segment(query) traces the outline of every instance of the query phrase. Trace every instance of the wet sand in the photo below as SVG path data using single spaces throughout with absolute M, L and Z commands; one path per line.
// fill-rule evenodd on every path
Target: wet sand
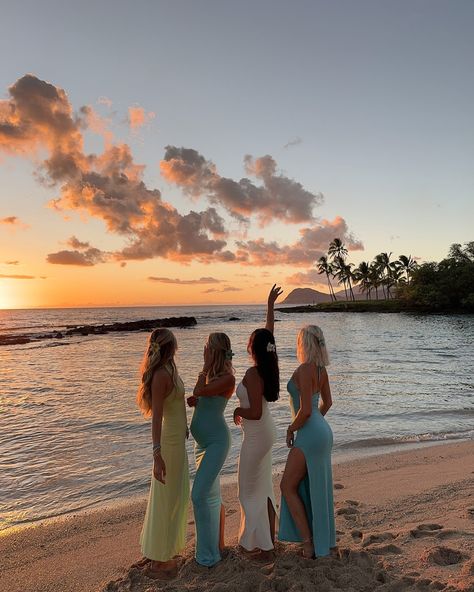
M 128 567 L 140 557 L 138 541 L 145 505 L 144 500 L 138 500 L 110 508 L 90 511 L 4 533 L 0 538 L 0 592 L 153 592 L 157 590 L 179 591 L 242 592 L 256 590 L 334 592 L 338 590 L 395 592 L 407 590 L 465 590 L 474 591 L 474 442 L 461 442 L 398 452 L 335 464 L 334 475 L 339 553 L 337 557 L 312 560 L 302 559 L 297 545 L 278 543 L 275 561 L 265 564 L 250 561 L 235 549 L 239 518 L 239 509 L 235 483 L 226 484 L 222 490 L 227 512 L 226 532 L 229 548 L 223 561 L 213 569 L 198 567 L 193 560 L 194 533 L 193 518 L 190 512 L 188 542 L 178 578 L 170 582 L 156 582 L 144 577 L 140 571 Z M 275 478 L 277 498 L 279 474 Z

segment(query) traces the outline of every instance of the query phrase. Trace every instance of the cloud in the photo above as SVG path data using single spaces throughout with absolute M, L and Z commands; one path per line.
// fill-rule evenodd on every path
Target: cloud
M 243 178 L 237 181 L 219 175 L 214 164 L 193 149 L 168 146 L 160 166 L 164 178 L 180 187 L 185 193 L 195 199 L 206 195 L 212 206 L 182 213 L 163 199 L 160 191 L 147 185 L 144 180 L 145 166 L 135 163 L 129 144 L 113 142 L 113 138 L 107 135 L 106 123 L 89 106 L 74 111 L 64 90 L 29 74 L 17 80 L 9 89 L 9 98 L 0 101 L 0 152 L 27 157 L 39 163 L 36 174 L 40 181 L 57 189 L 58 195 L 48 204 L 57 211 L 84 214 L 103 221 L 108 232 L 123 237 L 123 247 L 114 253 L 107 253 L 71 237 L 68 249 L 48 254 L 47 261 L 57 264 L 90 266 L 113 259 L 121 264 L 129 260 L 142 260 L 159 257 L 186 264 L 196 261 L 203 263 L 228 262 L 261 265 L 285 264 L 303 266 L 319 256 L 336 235 L 349 244 L 349 248 L 361 248 L 349 232 L 343 218 L 337 218 L 338 224 L 316 221 L 313 210 L 324 200 L 321 194 L 308 191 L 298 182 L 278 172 L 277 164 L 270 154 L 257 158 L 247 155 L 244 159 L 246 174 L 255 179 Z M 296 244 L 284 246 L 261 239 L 246 242 L 240 235 L 235 248 L 228 245 L 229 235 L 218 207 L 223 208 L 239 221 L 247 223 L 254 217 L 263 225 L 275 220 L 287 223 L 306 223 Z M 104 151 L 98 154 L 86 153 L 84 149 L 84 134 L 87 129 L 101 133 L 106 139 Z M 134 122 L 140 127 L 144 111 Z
M 153 111 L 147 112 L 141 107 L 139 106 L 132 106 L 128 108 L 128 121 L 132 131 L 136 131 L 140 128 L 152 121 L 156 116 L 156 115 Z
M 295 137 L 287 142 L 284 146 L 284 149 L 287 149 L 293 146 L 295 146 L 300 144 L 304 141 L 298 136 Z
M 236 256 L 238 261 L 244 264 L 261 266 L 282 265 L 305 266 L 314 264 L 322 255 L 326 254 L 329 243 L 336 237 L 341 239 L 349 250 L 362 250 L 363 246 L 361 242 L 354 238 L 348 229 L 347 222 L 339 216 L 332 221 L 324 220 L 312 227 L 307 227 L 300 230 L 300 238 L 294 244 L 281 246 L 275 241 L 269 242 L 261 239 L 246 241 L 237 241 L 237 251 Z
M 29 225 L 28 225 L 20 220 L 17 216 L 7 216 L 9 217 L 0 218 L 0 225 L 4 225 L 12 229 L 21 229 L 23 230 L 29 228 Z
M 211 288 L 203 291 L 201 292 L 205 294 L 208 293 L 218 293 L 233 292 L 242 291 L 242 289 L 240 288 L 235 287 L 231 286 L 227 286 L 222 289 Z
M 20 262 L 17 260 L 8 260 L 10 261 L 5 261 L 4 264 L 9 265 L 18 265 Z
M 48 155 L 41 163 L 39 173 L 44 182 L 60 187 L 60 196 L 50 202 L 50 206 L 59 211 L 76 211 L 103 220 L 109 232 L 124 236 L 127 243 L 124 249 L 115 254 L 116 260 L 145 259 L 159 256 L 186 263 L 194 259 L 204 262 L 216 260 L 231 261 L 235 256 L 226 248 L 224 221 L 214 208 L 182 215 L 170 204 L 163 201 L 159 190 L 148 188 L 143 179 L 144 167 L 135 164 L 128 144 L 106 145 L 103 154 L 85 154 L 83 132 L 91 122 L 91 108 L 80 109 L 78 115 L 74 114 L 66 94 L 63 90 L 32 75 L 25 75 L 9 88 L 10 98 L 0 102 L 0 151 L 37 158 L 40 150 Z M 48 260 L 56 262 L 68 261 L 72 264 L 89 265 L 99 259 L 93 254 L 89 256 L 61 252 L 49 254 Z
M 323 280 L 325 276 L 319 275 L 316 269 L 314 268 L 304 272 L 298 272 L 291 275 L 285 278 L 285 282 L 292 285 L 310 285 L 313 287 L 325 287 L 326 285 Z
M 97 104 L 104 105 L 108 107 L 109 108 L 111 108 L 113 103 L 111 99 L 105 96 L 100 96 L 97 101 Z
M 184 280 L 176 278 L 158 277 L 153 276 L 149 276 L 148 279 L 149 280 L 156 282 L 170 284 L 188 285 L 197 284 L 213 284 L 220 283 L 220 280 L 212 277 L 202 277 L 198 279 L 188 280 Z
M 67 245 L 74 249 L 83 250 L 89 249 L 90 247 L 90 243 L 88 242 L 83 242 L 78 239 L 74 236 L 71 236 L 66 242 Z
M 76 266 L 83 266 L 90 267 L 107 261 L 107 256 L 101 250 L 94 248 L 90 248 L 84 251 L 76 250 L 62 250 L 55 253 L 51 253 L 47 255 L 47 262 L 52 264 Z
M 5 279 L 35 279 L 35 276 L 27 275 L 6 274 L 5 274 L 0 274 L 0 278 Z
M 259 180 L 262 184 L 257 186 L 249 178 L 243 178 L 238 181 L 218 175 L 215 165 L 193 149 L 167 146 L 164 159 L 160 163 L 160 169 L 163 177 L 169 182 L 176 185 L 191 197 L 207 196 L 211 203 L 221 205 L 233 216 L 240 221 L 248 223 L 254 214 L 262 226 L 276 220 L 288 223 L 299 223 L 313 221 L 313 208 L 323 203 L 322 193 L 313 193 L 307 190 L 298 182 L 277 173 L 277 162 L 269 155 L 257 158 L 247 155 L 244 158 L 245 169 L 247 174 Z

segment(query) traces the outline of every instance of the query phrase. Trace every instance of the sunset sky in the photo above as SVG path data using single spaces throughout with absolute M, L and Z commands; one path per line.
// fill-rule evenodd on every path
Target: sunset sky
M 313 265 L 335 236 L 344 240 L 355 264 L 384 251 L 415 256 L 422 261 L 444 258 L 451 243 L 474 240 L 474 76 L 474 4 L 471 0 L 325 1 L 238 0 L 110 1 L 90 2 L 20 0 L 3 4 L 0 53 L 0 308 L 43 306 L 81 306 L 261 302 L 273 280 L 284 285 L 286 292 L 297 286 L 325 287 Z

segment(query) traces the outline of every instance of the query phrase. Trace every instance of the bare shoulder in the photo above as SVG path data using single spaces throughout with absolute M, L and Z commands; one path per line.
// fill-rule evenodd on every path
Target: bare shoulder
M 248 368 L 244 376 L 243 382 L 245 385 L 248 384 L 252 384 L 259 383 L 261 382 L 261 378 L 256 367 L 254 366 L 249 368 Z
M 152 383 L 152 388 L 159 384 L 163 385 L 166 387 L 170 385 L 172 381 L 170 374 L 164 367 L 162 367 L 155 370 L 153 374 Z
M 301 377 L 311 377 L 314 372 L 314 366 L 312 363 L 308 362 L 304 362 L 296 369 L 295 374 Z

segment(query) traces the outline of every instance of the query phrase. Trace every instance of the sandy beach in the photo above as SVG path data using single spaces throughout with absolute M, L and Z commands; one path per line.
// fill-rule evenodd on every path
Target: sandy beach
M 311 561 L 302 558 L 296 545 L 277 544 L 275 560 L 268 564 L 252 563 L 235 548 L 239 517 L 235 482 L 224 485 L 224 496 L 227 512 L 226 528 L 228 549 L 225 559 L 213 569 L 201 568 L 193 561 L 194 535 L 192 513 L 189 517 L 188 543 L 178 578 L 170 582 L 156 582 L 143 577 L 140 571 L 128 568 L 140 555 L 138 542 L 145 502 L 140 500 L 108 509 L 94 510 L 4 533 L 0 540 L 0 592 L 152 592 L 156 590 L 178 591 L 182 590 L 224 592 L 254 590 L 335 591 L 474 590 L 474 442 L 462 442 L 403 451 L 341 463 L 334 466 L 334 477 L 339 551 L 338 556 Z

